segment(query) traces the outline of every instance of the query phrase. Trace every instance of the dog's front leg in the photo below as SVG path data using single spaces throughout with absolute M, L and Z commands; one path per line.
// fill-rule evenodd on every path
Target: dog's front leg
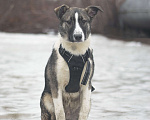
M 94 71 L 94 65 L 93 56 L 91 56 L 92 60 L 90 58 L 89 60 L 90 64 L 92 67 L 91 68 L 93 69 L 90 69 L 90 75 L 88 79 L 88 81 L 86 85 L 81 85 L 82 90 L 81 94 L 82 93 L 80 98 L 81 104 L 81 106 L 79 116 L 79 120 L 87 120 L 90 110 L 91 104 L 91 81 Z M 82 72 L 85 74 L 85 70 L 86 67 L 84 67 L 84 72 Z M 83 79 L 83 75 L 82 76 L 82 77 L 81 81 Z M 85 66 L 87 66 L 86 64 Z
M 58 94 L 57 98 L 53 98 L 53 100 L 55 111 L 56 120 L 67 120 L 65 118 L 65 114 L 63 106 L 62 97 L 62 92 L 61 88 L 58 88 Z
M 90 100 L 91 94 L 91 89 L 89 89 L 89 85 L 88 83 L 85 87 L 84 85 L 82 86 L 83 90 L 82 93 L 81 98 L 80 98 L 82 103 L 81 106 L 79 116 L 79 120 L 87 120 L 90 110 L 91 104 L 91 98 Z

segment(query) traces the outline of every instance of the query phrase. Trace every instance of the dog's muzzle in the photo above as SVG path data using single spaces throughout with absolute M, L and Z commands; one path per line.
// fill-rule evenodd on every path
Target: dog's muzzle
M 82 34 L 77 33 L 79 34 L 74 34 L 74 39 L 78 42 L 82 41 Z

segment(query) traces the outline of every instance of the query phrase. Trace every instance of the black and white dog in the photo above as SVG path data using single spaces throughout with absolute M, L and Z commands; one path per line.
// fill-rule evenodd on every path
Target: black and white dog
M 93 75 L 94 69 L 94 62 L 93 58 L 92 49 L 89 48 L 90 44 L 91 24 L 92 20 L 99 10 L 104 11 L 98 6 L 90 6 L 84 9 L 75 7 L 70 7 L 66 5 L 62 5 L 62 6 L 55 8 L 55 12 L 60 21 L 59 27 L 60 39 L 55 44 L 50 58 L 49 59 L 45 69 L 45 87 L 41 97 L 41 119 L 44 120 L 87 120 L 90 109 L 90 102 L 91 92 L 94 88 L 92 87 L 91 80 Z

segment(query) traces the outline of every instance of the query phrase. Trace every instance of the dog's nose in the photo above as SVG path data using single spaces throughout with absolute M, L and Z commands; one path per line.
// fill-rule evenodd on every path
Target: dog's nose
M 81 41 L 82 37 L 82 34 L 74 34 L 74 36 L 75 40 L 80 41 Z

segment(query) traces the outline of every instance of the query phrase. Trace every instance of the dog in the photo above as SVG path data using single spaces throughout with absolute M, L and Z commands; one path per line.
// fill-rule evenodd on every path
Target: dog
M 90 101 L 91 93 L 94 89 L 91 82 L 92 77 L 94 72 L 94 68 L 93 51 L 90 47 L 91 23 L 94 17 L 98 11 L 103 11 L 100 6 L 89 6 L 86 8 L 69 7 L 69 6 L 64 4 L 54 9 L 55 12 L 60 22 L 59 26 L 59 30 L 60 38 L 54 45 L 52 52 L 45 69 L 45 87 L 41 97 L 40 103 L 41 111 L 41 120 L 87 120 L 90 110 Z

